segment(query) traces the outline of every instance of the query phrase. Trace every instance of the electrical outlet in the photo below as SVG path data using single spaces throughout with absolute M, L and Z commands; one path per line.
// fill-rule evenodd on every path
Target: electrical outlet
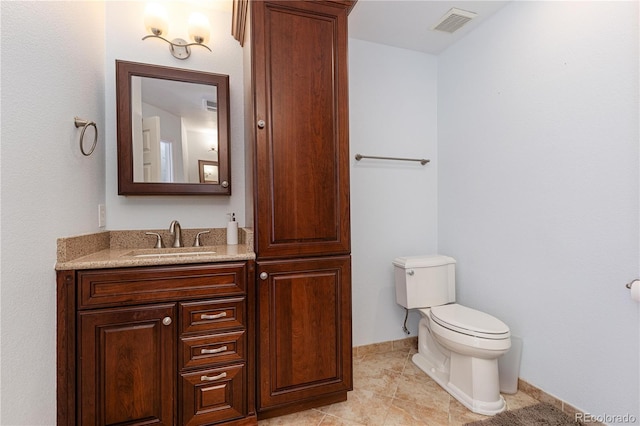
M 106 208 L 104 204 L 99 204 L 98 207 L 98 226 L 102 228 L 106 226 Z

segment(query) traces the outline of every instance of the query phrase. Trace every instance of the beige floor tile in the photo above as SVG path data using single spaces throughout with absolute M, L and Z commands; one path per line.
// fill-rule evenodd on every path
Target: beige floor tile
M 340 418 L 327 414 L 323 419 L 320 424 L 320 426 L 370 426 L 363 423 L 348 420 Z
M 432 407 L 443 412 L 448 413 L 449 407 L 450 395 L 431 379 L 425 376 L 423 377 L 412 375 L 402 375 L 398 381 L 398 387 L 393 398 L 424 406 Z
M 512 410 L 528 406 L 533 405 L 540 402 L 529 395 L 519 390 L 516 394 L 503 394 L 506 401 L 508 410 Z
M 449 426 L 460 426 L 470 422 L 486 419 L 490 417 L 474 413 L 469 410 L 463 405 L 454 398 L 452 396 L 450 399 L 449 412 Z
M 434 426 L 448 426 L 448 410 L 441 407 L 432 407 L 398 399 L 394 399 L 384 422 L 384 426 L 417 426 L 421 425 Z
M 354 363 L 353 368 L 354 389 L 370 391 L 382 396 L 391 397 L 394 395 L 398 385 L 398 379 L 402 373 L 384 369 L 374 369 L 364 362 L 360 363 Z
M 317 410 L 313 409 L 287 415 L 258 421 L 258 426 L 315 426 L 320 425 L 325 416 L 325 414 Z
M 323 407 L 319 407 L 318 410 L 335 417 L 355 422 L 359 422 L 367 426 L 382 425 L 391 404 L 392 398 L 379 395 L 368 390 L 355 390 L 349 393 L 347 401 L 342 402 Z
M 376 371 L 384 369 L 400 373 L 402 373 L 408 360 L 409 356 L 407 350 L 398 350 L 376 354 L 371 354 L 364 356 L 360 362 L 363 367 Z

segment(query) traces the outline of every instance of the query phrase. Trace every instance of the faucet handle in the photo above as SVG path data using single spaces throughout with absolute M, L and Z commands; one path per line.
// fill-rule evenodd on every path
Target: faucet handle
M 202 246 L 202 245 L 200 241 L 200 235 L 203 234 L 209 233 L 210 231 L 206 230 L 208 231 L 204 231 L 198 232 L 195 238 L 193 245 L 193 247 L 198 247 Z
M 149 235 L 153 235 L 157 237 L 156 242 L 156 243 L 154 246 L 154 248 L 163 248 L 164 246 L 161 235 L 159 233 L 151 232 L 147 232 L 144 234 Z

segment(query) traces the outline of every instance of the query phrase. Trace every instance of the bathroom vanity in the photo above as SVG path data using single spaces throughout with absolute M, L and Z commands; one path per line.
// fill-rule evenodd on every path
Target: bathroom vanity
M 235 246 L 220 245 L 200 248 L 163 249 L 106 248 L 91 254 L 57 264 L 58 354 L 58 425 L 161 424 L 169 425 L 256 424 L 254 397 L 254 312 L 253 303 L 254 255 L 249 245 Z
M 352 387 L 351 288 L 347 31 L 347 17 L 356 0 L 302 1 L 235 1 L 232 33 L 243 45 L 245 57 L 245 143 L 246 221 L 255 233 L 255 242 L 230 254 L 228 246 L 217 245 L 215 250 L 157 255 L 147 249 L 114 246 L 113 234 L 101 242 L 102 250 L 80 256 L 59 252 L 57 268 L 58 302 L 58 425 L 95 424 L 175 424 L 179 425 L 254 424 L 261 419 L 345 400 Z M 119 64 L 119 194 L 227 195 L 223 180 L 218 190 L 208 183 L 166 184 L 135 178 L 134 153 L 127 95 L 133 77 L 151 73 L 146 66 Z M 191 74 L 153 67 L 153 78 L 189 81 Z M 226 99 L 225 84 L 218 84 L 219 99 Z

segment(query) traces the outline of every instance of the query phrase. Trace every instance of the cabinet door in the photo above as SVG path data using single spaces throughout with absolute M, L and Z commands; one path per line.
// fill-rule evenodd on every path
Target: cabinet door
M 347 68 L 347 9 L 346 5 L 303 1 L 251 2 L 255 97 L 256 165 L 256 250 L 259 258 L 296 257 L 323 254 L 348 254 L 350 250 Z
M 79 340 L 78 344 L 79 376 L 77 395 L 79 399 L 78 416 L 82 425 L 175 425 L 176 361 L 176 304 L 164 304 L 138 307 L 109 309 L 82 312 L 78 313 Z
M 336 393 L 352 390 L 350 256 L 341 256 L 277 262 L 258 262 L 259 336 L 259 399 L 260 409 L 295 403 Z

